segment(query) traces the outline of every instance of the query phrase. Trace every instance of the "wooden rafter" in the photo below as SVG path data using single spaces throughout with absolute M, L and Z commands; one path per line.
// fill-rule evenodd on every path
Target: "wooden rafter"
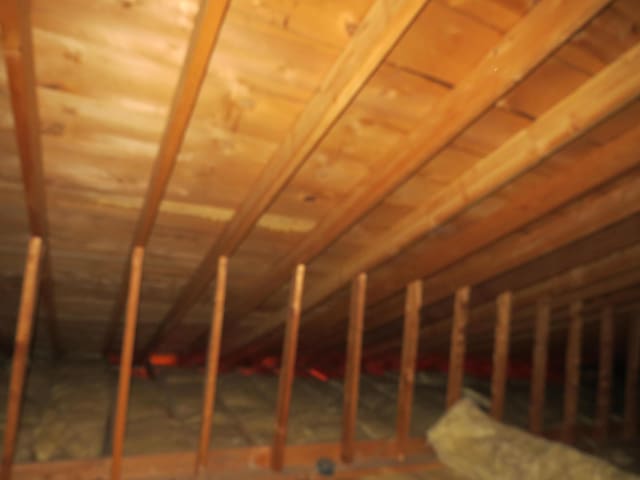
M 344 285 L 349 277 L 360 271 L 368 271 L 387 260 L 425 235 L 441 226 L 471 206 L 531 169 L 540 165 L 554 153 L 635 99 L 640 92 L 640 45 L 636 45 L 574 92 L 542 115 L 528 127 L 519 132 L 435 195 L 428 201 L 418 206 L 391 229 L 379 237 L 375 243 L 349 259 L 335 275 L 331 275 L 311 288 L 305 298 L 305 311 L 319 304 Z M 266 323 L 254 335 L 254 339 L 278 326 Z M 247 343 L 230 348 L 243 348 Z
M 562 440 L 568 443 L 573 443 L 575 439 L 575 428 L 577 424 L 578 412 L 578 404 L 580 380 L 580 371 L 582 344 L 583 316 L 583 301 L 577 300 L 570 305 L 570 313 L 565 364 L 564 413 L 562 428 Z
M 182 289 L 176 301 L 161 323 L 159 328 L 143 348 L 140 355 L 148 354 L 184 317 L 206 290 L 215 273 L 215 261 L 219 255 L 231 256 L 251 231 L 259 219 L 297 172 L 317 145 L 356 96 L 418 13 L 428 0 L 400 0 L 392 2 L 385 0 L 376 0 L 349 43 L 323 81 L 316 94 L 307 104 L 294 125 L 275 151 L 259 178 L 249 190 L 247 196 L 221 234 L 216 240 L 192 276 Z M 287 267 L 287 275 L 293 270 L 298 261 Z
M 446 396 L 446 404 L 447 408 L 451 407 L 460 399 L 462 395 L 464 372 L 464 365 L 466 345 L 466 328 L 469 318 L 470 287 L 466 286 L 457 290 L 454 299 L 454 316 L 450 336 L 450 350 L 449 367 Z
M 230 0 L 202 0 L 176 89 L 174 94 L 170 111 L 151 174 L 143 205 L 136 225 L 131 248 L 147 244 L 157 217 L 160 205 L 172 173 L 202 85 L 206 75 L 210 59 L 216 43 Z M 105 339 L 104 350 L 107 351 L 113 344 L 125 303 L 127 293 L 128 269 L 124 269 L 120 290 Z
M 41 292 L 47 312 L 46 318 L 51 343 L 54 354 L 60 353 L 60 344 L 58 336 L 57 319 L 48 234 L 49 233 L 43 167 L 36 77 L 30 14 L 30 3 L 18 0 L 8 0 L 3 3 L 0 18 L 2 22 L 2 43 L 7 72 L 16 139 L 20 161 L 30 235 L 41 237 L 43 241 L 44 256 L 42 269 Z
M 539 434 L 543 431 L 545 395 L 547 374 L 548 342 L 550 318 L 550 301 L 548 297 L 542 297 L 537 304 L 533 345 L 532 354 L 532 372 L 529 417 L 529 428 L 532 433 Z
M 504 411 L 505 394 L 507 379 L 507 372 L 509 353 L 509 337 L 512 309 L 512 302 L 513 294 L 508 291 L 501 294 L 497 300 L 497 317 L 494 336 L 493 365 L 491 381 L 491 413 L 494 419 L 501 421 L 503 417 Z

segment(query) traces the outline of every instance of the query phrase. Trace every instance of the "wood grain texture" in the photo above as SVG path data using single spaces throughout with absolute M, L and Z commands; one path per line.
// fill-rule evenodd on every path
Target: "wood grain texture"
M 564 442 L 571 444 L 575 442 L 574 434 L 578 416 L 578 406 L 580 383 L 580 372 L 582 345 L 582 337 L 583 325 L 582 310 L 583 306 L 582 301 L 578 300 L 570 304 L 570 312 L 566 352 L 565 365 L 564 406 L 561 437 Z
M 547 296 L 538 301 L 535 322 L 535 329 L 532 353 L 532 369 L 531 388 L 529 412 L 529 430 L 535 434 L 539 434 L 543 431 L 544 425 L 544 412 L 547 372 L 548 344 L 551 304 Z
M 469 318 L 470 287 L 466 286 L 457 290 L 454 299 L 454 314 L 453 323 L 451 328 L 449 365 L 447 385 L 446 402 L 447 409 L 451 407 L 461 398 L 462 394 L 464 378 L 465 354 L 466 344 L 467 340 L 465 331 Z
M 494 419 L 501 421 L 504 414 L 505 394 L 508 376 L 509 346 L 509 336 L 511 319 L 513 296 L 512 292 L 507 291 L 501 294 L 497 300 L 497 316 L 495 328 L 494 343 L 492 376 L 491 377 L 491 414 Z

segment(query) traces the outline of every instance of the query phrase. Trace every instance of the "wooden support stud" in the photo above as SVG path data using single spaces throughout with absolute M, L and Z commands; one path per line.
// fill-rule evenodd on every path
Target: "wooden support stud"
M 545 400 L 545 394 L 547 371 L 548 343 L 550 318 L 551 318 L 550 311 L 551 304 L 549 298 L 543 298 L 538 302 L 535 322 L 534 343 L 533 349 L 531 391 L 529 422 L 530 431 L 535 434 L 541 434 L 543 429 L 543 416 Z
M 203 410 L 200 433 L 199 444 L 196 459 L 196 475 L 204 470 L 207 464 L 215 402 L 220 349 L 224 317 L 228 263 L 227 257 L 221 256 L 218 261 L 213 313 L 210 331 L 207 366 L 204 390 Z
M 509 351 L 509 336 L 512 307 L 512 302 L 513 294 L 508 291 L 501 294 L 497 300 L 497 319 L 495 333 L 491 390 L 492 397 L 491 412 L 494 419 L 498 420 L 502 420 L 504 411 L 505 391 L 507 380 L 507 374 Z
M 614 346 L 614 325 L 613 310 L 611 306 L 606 306 L 602 311 L 600 326 L 598 380 L 596 399 L 596 412 L 595 435 L 598 440 L 605 440 L 608 436 L 611 399 L 612 374 Z
M 126 307 L 126 312 L 120 364 L 119 380 L 114 423 L 113 428 L 112 451 L 112 459 L 110 475 L 111 480 L 121 480 L 122 462 L 129 396 L 133 356 L 134 350 L 139 301 L 144 255 L 144 247 L 135 247 L 131 256 L 129 285 Z
M 423 284 L 419 279 L 407 285 L 406 295 L 402 350 L 398 396 L 396 436 L 398 444 L 398 453 L 402 458 L 406 453 L 406 447 L 409 437 L 415 378 L 415 371 L 418 349 L 418 345 L 420 321 L 420 314 L 422 306 Z
M 630 320 L 628 328 L 628 343 L 626 369 L 624 408 L 624 416 L 623 437 L 626 439 L 632 439 L 637 435 L 638 429 L 638 380 L 640 372 L 640 317 L 637 312 L 635 317 Z
M 24 272 L 19 311 L 17 321 L 12 366 L 8 396 L 6 420 L 0 477 L 4 480 L 10 480 L 12 472 L 16 441 L 21 410 L 26 371 L 33 329 L 33 316 L 38 297 L 38 282 L 43 242 L 40 237 L 32 236 L 29 241 L 27 257 Z
M 276 411 L 276 429 L 273 440 L 271 456 L 271 468 L 276 471 L 281 471 L 284 464 L 284 455 L 293 380 L 294 379 L 299 327 L 305 271 L 305 265 L 299 264 L 296 268 L 292 281 L 289 309 L 284 340 L 280 372 L 277 404 Z
M 450 354 L 446 404 L 447 408 L 453 406 L 462 396 L 466 342 L 465 332 L 469 314 L 470 287 L 466 286 L 456 290 L 454 301 L 454 315 L 451 336 Z
M 564 414 L 561 437 L 564 442 L 571 444 L 575 442 L 575 432 L 577 421 L 580 380 L 580 370 L 583 324 L 582 311 L 583 305 L 581 301 L 574 301 L 570 307 L 570 314 L 567 346 L 566 350 L 565 371 L 564 408 Z
M 344 463 L 350 463 L 354 460 L 355 444 L 355 431 L 358 407 L 359 389 L 361 363 L 363 326 L 366 303 L 366 293 L 367 277 L 366 273 L 361 273 L 352 281 L 350 310 L 344 385 L 343 423 L 342 432 L 341 457 Z

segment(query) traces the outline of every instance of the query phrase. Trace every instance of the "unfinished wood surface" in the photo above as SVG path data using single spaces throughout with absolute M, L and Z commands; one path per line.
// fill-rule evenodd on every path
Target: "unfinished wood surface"
M 118 480 L 122 478 L 122 461 L 127 418 L 132 366 L 139 307 L 144 258 L 144 247 L 139 246 L 134 248 L 131 257 L 130 273 L 122 343 L 118 387 L 113 425 L 112 444 L 112 452 L 110 474 L 110 480 Z
M 447 408 L 451 407 L 461 398 L 464 379 L 464 375 L 466 340 L 466 328 L 469 318 L 470 287 L 466 286 L 461 288 L 456 291 L 454 299 L 454 312 L 453 323 L 451 328 L 450 353 L 449 358 L 446 403 Z
M 640 375 L 640 315 L 636 309 L 632 314 L 634 316 L 629 320 L 627 333 L 628 339 L 625 379 L 624 414 L 623 436 L 628 440 L 637 436 L 638 428 L 638 383 Z
M 505 392 L 508 375 L 509 345 L 509 337 L 513 296 L 511 292 L 508 291 L 501 294 L 497 300 L 497 317 L 495 331 L 493 359 L 493 364 L 491 382 L 491 414 L 494 419 L 501 421 L 504 413 Z
M 562 440 L 567 443 L 571 444 L 575 442 L 574 432 L 577 425 L 579 392 L 580 386 L 580 371 L 581 359 L 583 322 L 582 313 L 583 303 L 579 300 L 574 302 L 570 306 L 570 312 L 565 362 L 564 409 L 562 427 Z
M 199 265 L 197 269 L 182 290 L 178 298 L 162 321 L 159 333 L 153 337 L 142 351 L 149 352 L 174 325 L 178 324 L 205 290 L 215 271 L 215 258 L 219 255 L 232 255 L 255 226 L 257 222 L 297 172 L 317 145 L 352 101 L 423 6 L 428 0 L 400 0 L 392 2 L 385 0 L 376 0 L 346 48 L 326 76 L 314 97 L 309 101 L 297 120 L 271 157 L 268 163 L 240 206 Z M 307 261 L 302 257 L 286 269 L 291 272 L 295 264 Z M 248 298 L 242 303 L 254 305 L 254 298 Z
M 359 399 L 359 392 L 362 346 L 362 340 L 366 299 L 367 274 L 361 273 L 353 280 L 351 288 L 351 302 L 349 316 L 349 325 L 344 380 L 344 392 L 341 460 L 346 463 L 351 463 L 354 457 L 356 438 L 356 427 Z
M 284 339 L 282 355 L 280 365 L 280 371 L 276 412 L 276 421 L 274 437 L 272 447 L 271 466 L 274 471 L 281 471 L 284 465 L 284 459 L 289 414 L 293 380 L 294 380 L 300 318 L 305 271 L 305 266 L 301 264 L 297 266 L 291 282 L 291 290 L 289 308 L 289 313 L 286 324 L 286 333 Z
M 228 257 L 221 256 L 218 260 L 214 299 L 214 307 L 211 324 L 203 400 L 203 408 L 198 449 L 196 459 L 196 474 L 207 466 L 208 454 L 210 446 L 212 425 L 214 413 L 220 349 L 223 327 L 228 265 Z
M 409 438 L 414 391 L 416 363 L 418 352 L 418 343 L 423 290 L 422 281 L 416 280 L 407 286 L 406 293 L 401 360 L 399 378 L 396 435 L 400 455 L 405 455 L 405 445 Z
M 575 1 L 560 4 L 552 0 L 540 2 L 478 65 L 461 83 L 424 115 L 407 137 L 400 142 L 390 156 L 379 159 L 366 181 L 359 185 L 342 205 L 326 216 L 318 226 L 284 258 L 252 289 L 249 298 L 256 298 L 236 315 L 243 316 L 261 303 L 280 285 L 285 282 L 289 271 L 296 262 L 307 262 L 320 253 L 351 226 L 440 151 L 492 105 L 609 2 L 603 0 Z M 304 306 L 313 305 L 347 282 L 359 271 L 366 271 L 376 264 L 375 260 L 367 261 L 367 268 L 353 269 L 368 252 L 362 252 L 341 271 L 338 279 L 332 278 L 331 286 L 314 289 Z M 403 227 L 422 217 L 429 218 L 418 225 L 428 225 L 434 229 L 437 224 L 428 213 L 445 199 L 460 197 L 460 186 L 455 185 L 410 221 L 403 223 Z M 384 251 L 376 254 L 385 257 L 400 250 L 393 243 L 385 245 L 394 235 L 389 234 L 379 244 Z M 550 24 L 548 20 L 551 15 L 560 20 Z
M 615 326 L 612 306 L 609 305 L 602 309 L 600 323 L 598 379 L 596 398 L 596 406 L 595 433 L 596 438 L 600 440 L 605 440 L 608 436 L 609 431 L 611 399 L 612 376 L 615 341 L 614 330 Z
M 20 424 L 22 401 L 32 335 L 34 311 L 37 307 L 38 295 L 39 272 L 42 255 L 43 242 L 41 238 L 33 236 L 29 241 L 27 256 L 24 272 L 16 330 L 7 403 L 6 420 L 4 431 L 1 472 L 0 477 L 4 480 L 11 480 L 18 428 Z
M 535 323 L 534 343 L 532 353 L 532 367 L 531 390 L 529 417 L 529 428 L 532 433 L 539 434 L 542 432 L 544 424 L 544 412 L 547 370 L 548 344 L 551 305 L 548 297 L 545 297 L 538 301 Z

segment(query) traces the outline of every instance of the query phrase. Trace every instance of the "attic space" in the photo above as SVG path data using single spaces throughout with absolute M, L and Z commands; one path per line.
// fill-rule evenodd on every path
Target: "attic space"
M 363 478 L 371 480 L 640 479 L 640 0 L 1 0 L 0 5 L 0 379 L 1 480 L 150 480 Z

